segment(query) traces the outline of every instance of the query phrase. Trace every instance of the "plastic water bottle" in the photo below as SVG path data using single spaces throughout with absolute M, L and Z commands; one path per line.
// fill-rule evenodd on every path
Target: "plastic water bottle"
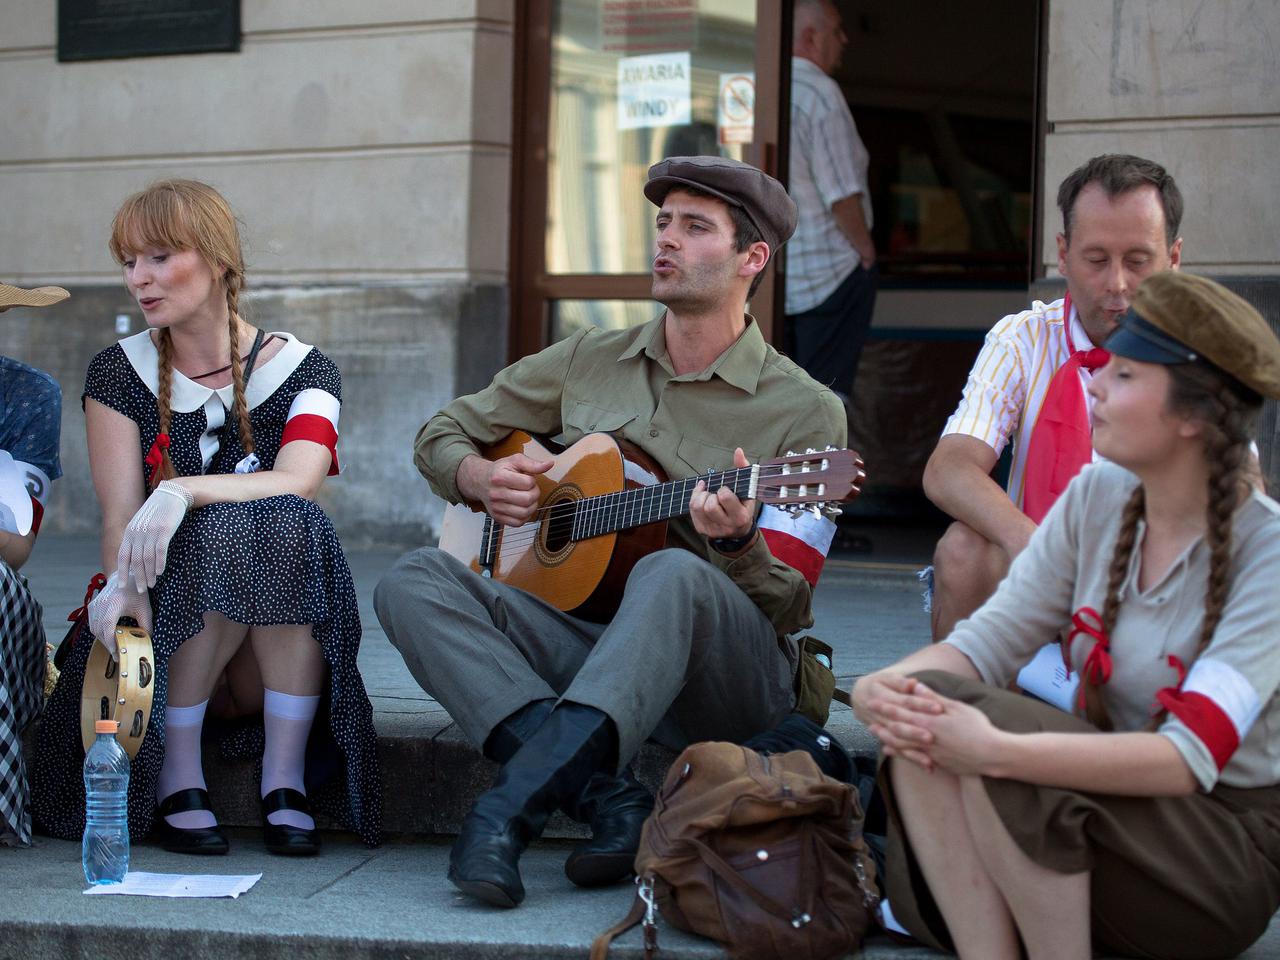
M 90 885 L 122 882 L 128 870 L 130 842 L 127 817 L 127 797 L 130 765 L 128 756 L 116 740 L 117 721 L 99 719 L 95 724 L 96 739 L 87 754 L 84 765 L 84 775 L 86 802 L 86 823 L 82 847 L 82 863 L 86 879 Z

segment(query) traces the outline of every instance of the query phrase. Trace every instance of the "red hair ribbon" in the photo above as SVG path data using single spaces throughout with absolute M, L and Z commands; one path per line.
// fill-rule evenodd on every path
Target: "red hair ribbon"
M 1109 682 L 1112 670 L 1112 661 L 1109 651 L 1109 639 L 1103 628 L 1102 617 L 1093 607 L 1082 607 L 1072 615 L 1072 629 L 1063 644 L 1063 658 L 1069 670 L 1071 668 L 1070 647 L 1072 640 L 1080 633 L 1094 638 L 1094 643 L 1087 656 L 1081 670 L 1082 677 L 1095 686 L 1099 686 Z M 1079 709 L 1084 710 L 1084 688 L 1082 684 L 1078 693 L 1077 705 Z
M 1168 665 L 1176 671 L 1178 678 L 1176 685 L 1160 689 L 1156 695 L 1156 701 L 1153 705 L 1152 716 L 1156 716 L 1163 710 L 1169 710 L 1173 702 L 1177 700 L 1188 672 L 1186 667 L 1182 660 L 1175 655 L 1171 654 L 1167 658 Z
M 107 578 L 104 573 L 100 572 L 93 576 L 89 582 L 82 606 L 72 611 L 68 618 L 68 622 L 76 622 L 87 613 L 87 607 L 90 601 L 97 592 L 104 588 L 107 582 Z
M 146 484 L 151 485 L 157 470 L 161 467 L 163 460 L 162 450 L 170 447 L 170 439 L 167 433 L 159 433 L 144 459 L 149 469 Z

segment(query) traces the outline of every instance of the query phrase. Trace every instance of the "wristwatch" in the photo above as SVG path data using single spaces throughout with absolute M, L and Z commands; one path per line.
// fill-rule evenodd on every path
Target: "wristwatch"
M 759 528 L 754 520 L 752 524 L 744 536 L 733 538 L 709 538 L 710 545 L 718 552 L 725 554 L 737 553 L 749 545 L 755 537 Z

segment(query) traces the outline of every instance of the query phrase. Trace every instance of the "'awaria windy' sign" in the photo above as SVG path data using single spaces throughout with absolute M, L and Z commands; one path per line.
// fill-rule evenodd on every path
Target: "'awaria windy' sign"
M 691 73 L 689 52 L 685 51 L 624 58 L 619 59 L 617 78 L 618 126 L 620 130 L 648 127 L 663 127 L 691 123 Z

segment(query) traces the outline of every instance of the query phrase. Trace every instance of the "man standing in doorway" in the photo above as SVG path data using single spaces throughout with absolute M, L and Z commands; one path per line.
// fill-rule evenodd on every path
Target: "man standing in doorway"
M 1178 233 L 1184 204 L 1178 187 L 1162 165 L 1130 155 L 1104 155 L 1088 161 L 1063 180 L 1057 196 L 1064 227 L 1057 237 L 1059 270 L 1067 283 L 1067 297 L 1004 318 L 992 328 L 972 369 L 959 406 L 947 424 L 923 474 L 926 496 L 955 520 L 939 542 L 934 555 L 933 640 L 944 639 L 958 621 L 972 614 L 993 592 L 1069 480 L 1093 458 L 1086 386 L 1094 370 L 1109 358 L 1100 347 L 1118 323 L 1139 283 L 1152 273 L 1179 267 L 1182 240 Z M 1014 444 L 1007 493 L 989 475 L 1010 439 Z
M 876 294 L 876 252 L 870 233 L 872 214 L 867 181 L 869 158 L 840 87 L 832 78 L 847 42 L 838 11 L 831 0 L 797 0 L 794 13 L 790 147 L 790 192 L 799 210 L 798 225 L 790 246 L 786 274 L 787 345 L 792 358 L 819 382 L 828 386 L 849 405 L 860 355 L 870 327 Z

